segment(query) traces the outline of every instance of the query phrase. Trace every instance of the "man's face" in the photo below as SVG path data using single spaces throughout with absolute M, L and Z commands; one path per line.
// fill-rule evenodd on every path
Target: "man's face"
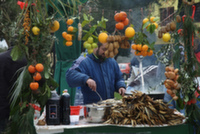
M 96 55 L 100 60 L 104 60 L 106 58 L 105 53 L 106 49 L 107 51 L 106 44 L 108 43 L 104 43 L 103 45 L 102 43 L 102 47 L 101 45 L 97 50 Z

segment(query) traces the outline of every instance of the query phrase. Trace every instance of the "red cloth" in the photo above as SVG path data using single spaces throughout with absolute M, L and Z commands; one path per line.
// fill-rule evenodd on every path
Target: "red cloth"
M 198 62 L 200 62 L 200 52 L 196 53 L 195 52 L 196 59 L 197 57 Z

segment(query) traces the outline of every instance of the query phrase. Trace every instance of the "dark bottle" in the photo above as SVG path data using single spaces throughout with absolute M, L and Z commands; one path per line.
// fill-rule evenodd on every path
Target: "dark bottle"
M 46 104 L 46 121 L 47 125 L 60 125 L 60 96 L 57 94 L 56 89 L 55 91 L 51 91 L 52 96 L 51 96 L 50 100 L 49 98 Z
M 70 96 L 67 89 L 66 88 L 63 92 L 63 93 L 61 97 L 61 123 L 64 125 L 69 125 L 70 123 Z

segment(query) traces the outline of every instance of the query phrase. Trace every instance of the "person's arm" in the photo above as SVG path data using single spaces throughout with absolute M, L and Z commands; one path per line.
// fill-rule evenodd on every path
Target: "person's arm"
M 117 92 L 123 96 L 126 90 L 126 86 L 124 80 L 122 76 L 122 73 L 116 61 L 115 63 L 115 86 L 116 92 Z
M 85 84 L 86 84 L 87 79 L 89 79 L 89 76 L 88 76 L 80 71 L 80 69 L 78 69 L 78 68 L 80 64 L 85 58 L 84 56 L 80 56 L 79 58 L 74 61 L 72 65 L 66 72 L 66 80 L 69 86 L 72 87 L 76 87 L 81 86 Z

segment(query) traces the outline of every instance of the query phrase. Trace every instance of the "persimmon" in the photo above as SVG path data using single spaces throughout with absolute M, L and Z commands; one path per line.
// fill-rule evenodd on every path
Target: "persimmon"
M 66 23 L 68 24 L 66 25 L 72 25 L 73 23 L 73 19 L 68 19 Z
M 68 41 L 64 44 L 67 46 L 72 46 L 73 42 L 72 41 Z
M 122 30 L 124 29 L 124 24 L 122 22 L 117 22 L 119 23 L 116 23 L 115 27 L 117 28 L 115 29 Z
M 65 39 L 67 35 L 67 32 L 63 31 L 65 32 L 62 32 L 62 37 Z
M 52 32 L 56 32 L 60 27 L 60 23 L 56 20 L 52 23 L 54 24 L 50 27 L 51 31 Z
M 33 79 L 37 81 L 41 80 L 42 77 L 40 73 L 38 72 L 36 72 L 33 77 Z
M 125 25 L 123 26 L 127 26 L 129 23 L 129 19 L 127 17 L 122 23 Z
M 74 28 L 73 26 L 69 26 L 67 30 L 68 31 L 72 32 Z
M 29 65 L 28 70 L 30 73 L 35 73 L 36 70 L 34 66 L 33 65 Z
M 114 18 L 116 22 L 120 22 L 120 18 L 119 13 L 116 13 L 114 16 Z
M 38 82 L 31 82 L 29 86 L 30 86 L 31 90 L 36 90 L 40 87 L 39 86 Z
M 122 11 L 119 13 L 119 16 L 121 21 L 126 21 L 124 20 L 128 17 L 127 16 L 126 12 Z
M 38 72 L 42 72 L 44 69 L 44 68 L 43 64 L 39 63 L 37 64 L 36 64 L 35 68 Z
M 72 35 L 71 34 L 67 34 L 65 37 L 66 40 L 68 41 L 72 41 Z

